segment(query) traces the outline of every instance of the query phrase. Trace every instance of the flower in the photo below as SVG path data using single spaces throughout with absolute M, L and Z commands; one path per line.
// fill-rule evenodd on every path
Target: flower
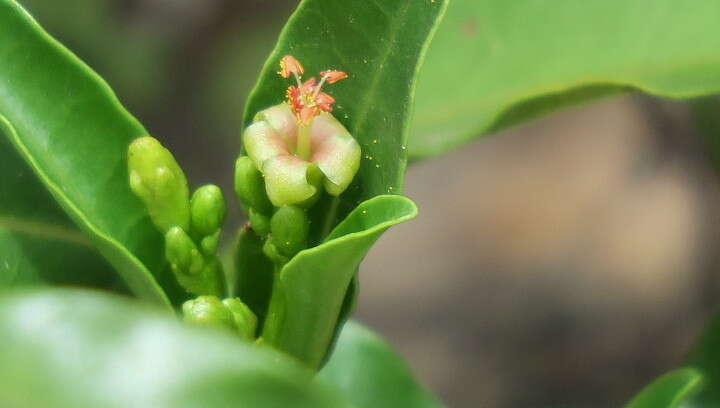
M 311 205 L 318 197 L 323 187 L 329 194 L 337 196 L 347 188 L 357 172 L 360 162 L 360 147 L 350 133 L 332 114 L 335 98 L 320 90 L 326 82 L 331 84 L 348 77 L 346 73 L 336 70 L 322 71 L 319 83 L 313 76 L 302 83 L 303 66 L 293 56 L 284 56 L 280 62 L 281 70 L 279 74 L 286 78 L 294 76 L 297 84 L 289 87 L 286 92 L 287 102 L 260 111 L 251 125 L 244 131 L 243 140 L 245 151 L 263 175 L 268 196 L 273 205 L 277 207 L 288 205 Z

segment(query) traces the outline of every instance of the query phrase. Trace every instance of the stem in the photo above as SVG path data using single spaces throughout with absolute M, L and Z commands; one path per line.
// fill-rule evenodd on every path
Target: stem
M 297 144 L 296 155 L 302 159 L 306 160 L 310 160 L 311 150 L 311 144 L 310 123 L 305 124 L 301 124 L 298 129 L 298 137 Z
M 339 197 L 336 196 L 332 198 L 330 203 L 330 207 L 327 212 L 326 216 L 323 223 L 323 227 L 321 231 L 320 240 L 323 242 L 330 232 L 334 225 L 340 200 L 339 201 Z

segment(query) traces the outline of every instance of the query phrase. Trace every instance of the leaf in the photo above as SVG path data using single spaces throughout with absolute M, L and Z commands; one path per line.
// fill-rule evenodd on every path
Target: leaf
M 27 285 L 43 283 L 56 284 L 68 284 L 114 288 L 121 287 L 113 270 L 94 248 L 87 237 L 77 229 L 38 180 L 7 139 L 0 137 L 0 246 L 0 287 Z
M 244 116 L 244 123 L 246 127 L 258 111 L 284 101 L 286 87 L 292 83 L 278 76 L 279 61 L 285 55 L 292 54 L 304 64 L 307 78 L 324 69 L 339 69 L 348 73 L 350 78 L 333 85 L 327 89 L 338 101 L 333 114 L 350 132 L 360 144 L 363 158 L 358 174 L 353 183 L 337 202 L 327 195 L 316 207 L 312 217 L 311 243 L 316 244 L 359 203 L 381 194 L 400 194 L 403 189 L 406 160 L 405 148 L 416 75 L 429 41 L 447 5 L 445 0 L 406 1 L 402 0 L 342 1 L 330 0 L 304 0 L 288 21 L 254 88 L 249 97 Z
M 128 183 L 125 154 L 130 141 L 147 133 L 140 124 L 123 109 L 110 89 L 98 76 L 46 33 L 13 0 L 0 0 L 0 118 L 0 127 L 52 195 L 121 275 L 133 293 L 148 300 L 169 305 L 169 301 L 151 271 L 160 273 L 163 264 L 162 237 L 151 224 L 143 207 L 131 192 Z
M 116 297 L 87 291 L 54 289 L 0 298 L 0 360 L 4 362 L 0 367 L 0 406 L 36 408 L 57 407 L 88 408 L 143 407 L 164 408 L 201 407 L 205 408 L 239 406 L 246 408 L 259 407 L 340 407 L 348 406 L 327 388 L 311 381 L 311 373 L 281 355 L 239 340 L 222 332 L 185 326 L 171 317 Z
M 720 9 L 716 0 L 698 0 L 683 8 L 674 0 L 615 0 L 593 1 L 560 0 L 549 2 L 531 0 L 501 1 L 453 0 L 429 51 L 418 81 L 416 106 L 409 145 L 411 159 L 417 159 L 442 153 L 495 130 L 582 101 L 636 89 L 662 97 L 685 98 L 720 92 L 720 37 L 717 32 Z
M 684 401 L 690 396 L 698 391 L 702 385 L 702 374 L 693 368 L 681 368 L 665 374 L 646 387 L 627 404 L 625 408 L 679 408 Z
M 397 195 L 377 196 L 361 204 L 340 224 L 335 228 L 324 243 L 316 247 L 301 251 L 282 268 L 275 283 L 281 296 L 273 297 L 263 333 L 264 340 L 279 349 L 289 353 L 310 367 L 318 368 L 324 360 L 338 328 L 338 320 L 348 288 L 360 263 L 376 240 L 390 227 L 413 218 L 417 215 L 417 208 L 411 200 Z
M 262 250 L 264 241 L 249 226 L 245 226 L 240 230 L 236 248 L 234 270 L 238 271 L 236 284 L 233 296 L 238 296 L 255 313 L 261 326 L 265 318 L 272 288 L 274 267 L 272 263 L 264 254 Z
M 703 142 L 703 150 L 714 166 L 716 170 L 720 170 L 720 96 L 715 95 L 694 100 L 690 103 L 692 115 L 696 125 L 697 131 Z
M 327 364 L 319 373 L 319 380 L 336 386 L 356 408 L 421 408 L 439 407 L 443 406 L 439 401 L 415 381 L 407 365 L 383 339 L 365 327 L 351 320 L 343 328 L 335 351 Z
M 720 315 L 717 315 L 704 331 L 700 339 L 686 361 L 686 365 L 696 369 L 702 374 L 703 380 L 703 387 L 701 391 L 691 398 L 689 406 L 696 407 L 715 407 L 720 405 L 720 346 Z

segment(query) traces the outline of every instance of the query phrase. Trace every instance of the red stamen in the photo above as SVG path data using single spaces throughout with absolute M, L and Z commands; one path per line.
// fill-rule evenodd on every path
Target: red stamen
M 326 70 L 326 71 L 319 72 L 321 76 L 326 79 L 329 84 L 333 84 L 341 80 L 348 78 L 348 74 L 342 71 L 336 70 Z
M 304 73 L 304 69 L 300 62 L 297 59 L 290 55 L 286 55 L 281 59 L 280 64 L 281 70 L 277 73 L 284 78 L 289 78 L 291 74 L 297 75 L 301 75 Z

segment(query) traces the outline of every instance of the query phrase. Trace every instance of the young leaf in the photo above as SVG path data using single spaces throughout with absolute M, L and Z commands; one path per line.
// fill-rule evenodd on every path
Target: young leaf
M 319 373 L 318 379 L 336 386 L 356 408 L 435 408 L 443 406 L 437 399 L 415 381 L 408 366 L 383 339 L 357 322 L 349 321 L 342 330 L 336 348 L 325 367 Z
M 123 109 L 110 89 L 98 76 L 52 38 L 13 0 L 0 0 L 0 127 L 52 195 L 121 275 L 133 293 L 145 299 L 169 305 L 167 297 L 151 272 L 162 271 L 162 237 L 151 224 L 142 205 L 129 189 L 125 157 L 128 145 L 135 138 L 147 135 L 142 126 Z
M 344 125 L 360 144 L 363 158 L 354 182 L 337 200 L 327 196 L 315 208 L 312 215 L 311 243 L 316 244 L 359 203 L 380 194 L 402 193 L 406 161 L 406 146 L 409 118 L 417 73 L 430 39 L 447 5 L 447 0 L 406 1 L 400 0 L 337 1 L 333 0 L 304 0 L 289 20 L 263 69 L 258 82 L 249 97 L 244 118 L 245 126 L 249 125 L 257 112 L 283 101 L 289 82 L 278 76 L 279 62 L 284 55 L 293 55 L 302 61 L 308 78 L 321 70 L 336 69 L 349 73 L 349 78 L 331 86 L 329 91 L 337 101 L 333 115 Z
M 360 263 L 376 240 L 390 227 L 417 216 L 417 208 L 411 200 L 397 195 L 377 196 L 361 204 L 340 224 L 336 227 L 323 244 L 300 252 L 280 270 L 276 282 L 282 295 L 274 297 L 269 309 L 263 337 L 269 344 L 294 356 L 310 367 L 318 368 L 324 360 L 338 328 L 338 322 L 348 288 Z
M 720 39 L 717 22 L 720 18 L 720 9 L 716 0 L 698 0 L 682 8 L 675 0 L 614 0 L 592 1 L 560 0 L 549 2 L 530 0 L 501 1 L 453 0 L 442 25 L 431 46 L 419 78 L 416 107 L 409 146 L 411 158 L 420 158 L 439 154 L 499 128 L 584 100 L 635 89 L 663 97 L 686 98 L 720 91 Z
M 28 285 L 45 283 L 54 284 L 68 284 L 120 289 L 121 286 L 117 276 L 112 269 L 94 248 L 87 237 L 76 228 L 38 180 L 7 139 L 0 135 L 0 249 L 0 287 Z
M 177 408 L 204 407 L 209 408 L 239 406 L 246 408 L 261 407 L 347 407 L 346 403 L 341 400 L 328 388 L 311 381 L 311 373 L 284 356 L 240 340 L 223 332 L 189 327 L 168 316 L 116 297 L 87 291 L 55 289 L 0 298 L 0 359 L 3 363 L 0 367 L 0 407 L 112 408 L 129 407 Z
M 690 396 L 699 391 L 702 385 L 702 375 L 698 370 L 691 368 L 682 368 L 665 374 L 646 387 L 627 404 L 624 408 L 679 408 Z

